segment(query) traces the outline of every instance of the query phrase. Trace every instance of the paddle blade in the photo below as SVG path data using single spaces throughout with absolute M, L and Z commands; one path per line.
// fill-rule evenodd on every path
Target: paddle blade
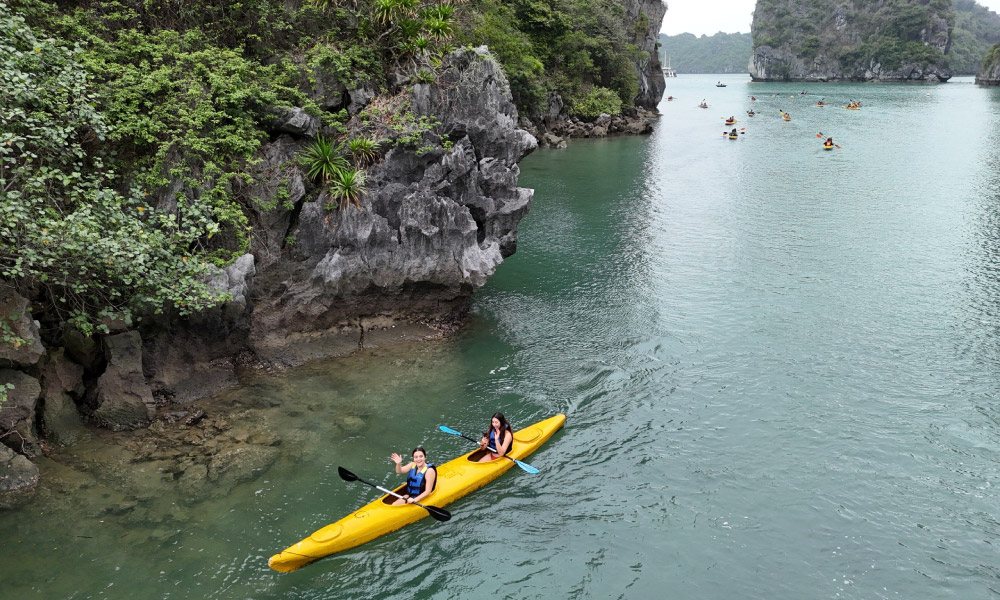
M 531 465 L 515 459 L 516 464 L 522 469 L 527 472 L 531 474 L 537 474 L 541 471 Z
M 445 522 L 451 519 L 451 513 L 444 509 L 438 507 L 432 506 L 420 505 L 427 510 L 434 519 L 441 522 Z
M 346 481 L 352 482 L 353 481 L 357 481 L 358 477 L 354 474 L 346 469 L 338 465 L 338 473 L 341 478 Z
M 439 428 L 442 432 L 453 435 L 459 436 L 463 435 L 461 433 L 441 424 Z

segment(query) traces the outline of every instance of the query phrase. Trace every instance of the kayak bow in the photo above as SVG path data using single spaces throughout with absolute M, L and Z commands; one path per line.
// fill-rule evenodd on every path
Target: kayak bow
M 278 572 L 290 572 L 326 556 L 352 548 L 428 516 L 428 510 L 411 504 L 392 505 L 393 497 L 386 495 L 364 506 L 336 522 L 319 529 L 306 538 L 271 557 L 267 564 Z M 477 449 L 437 467 L 438 478 L 435 490 L 423 499 L 423 503 L 439 507 L 447 505 L 492 481 L 516 465 L 513 461 L 499 459 L 482 463 L 476 462 L 484 451 Z M 559 414 L 516 431 L 514 435 L 514 448 L 508 453 L 511 458 L 520 459 L 530 455 L 555 434 L 565 424 L 565 415 Z M 405 490 L 405 484 L 394 490 L 398 495 Z

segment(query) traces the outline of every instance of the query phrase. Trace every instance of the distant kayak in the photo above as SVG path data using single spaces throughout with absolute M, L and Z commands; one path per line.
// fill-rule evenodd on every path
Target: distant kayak
M 738 139 L 738 135 L 733 135 L 731 134 L 727 137 L 732 140 Z
M 834 147 L 834 145 L 832 144 L 824 144 L 823 146 L 824 150 L 832 150 Z
M 727 125 L 732 125 L 738 122 L 738 120 L 734 119 L 732 120 L 726 120 L 725 123 Z
M 708 108 L 708 105 L 704 103 L 697 105 L 701 108 Z
M 782 115 L 784 116 L 782 118 L 786 121 L 790 121 L 791 119 L 790 117 L 787 113 Z

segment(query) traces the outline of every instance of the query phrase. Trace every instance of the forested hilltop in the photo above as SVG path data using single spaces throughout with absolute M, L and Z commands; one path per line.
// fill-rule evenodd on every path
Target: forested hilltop
M 982 61 L 992 46 L 1000 41 L 1000 15 L 977 3 L 973 0 L 953 0 L 955 15 L 955 26 L 951 35 L 951 45 L 947 54 L 948 65 L 955 75 L 972 75 L 978 71 Z
M 752 48 L 752 36 L 748 33 L 724 33 L 720 32 L 710 36 L 705 35 L 699 36 L 687 33 L 670 36 L 659 34 L 661 60 L 668 58 L 671 67 L 680 74 L 689 73 L 745 73 Z
M 757 0 L 752 24 L 753 50 L 749 66 L 750 75 L 755 80 L 797 81 L 801 80 L 908 81 L 945 81 L 951 77 L 946 55 L 951 43 L 951 31 L 957 20 L 950 0 L 852 0 L 838 4 L 817 3 L 805 0 Z

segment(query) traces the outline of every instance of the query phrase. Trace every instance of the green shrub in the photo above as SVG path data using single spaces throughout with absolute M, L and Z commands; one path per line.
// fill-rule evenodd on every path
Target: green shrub
M 598 116 L 603 113 L 611 115 L 617 115 L 621 113 L 622 103 L 621 99 L 615 91 L 605 88 L 595 86 L 592 90 L 580 99 L 574 102 L 571 110 L 572 114 L 586 118 L 593 118 Z
M 87 334 L 107 328 L 99 323 L 110 316 L 131 323 L 136 313 L 173 306 L 183 314 L 211 306 L 225 299 L 204 282 L 213 271 L 206 243 L 220 229 L 220 220 L 210 206 L 179 207 L 187 219 L 179 224 L 175 214 L 157 214 L 135 180 L 130 186 L 101 151 L 102 143 L 121 134 L 96 107 L 107 105 L 85 72 L 81 47 L 69 47 L 52 38 L 39 38 L 22 18 L 0 3 L 0 78 L 5 82 L 0 91 L 0 187 L 6 191 L 0 198 L 0 283 L 15 288 L 54 315 Z

